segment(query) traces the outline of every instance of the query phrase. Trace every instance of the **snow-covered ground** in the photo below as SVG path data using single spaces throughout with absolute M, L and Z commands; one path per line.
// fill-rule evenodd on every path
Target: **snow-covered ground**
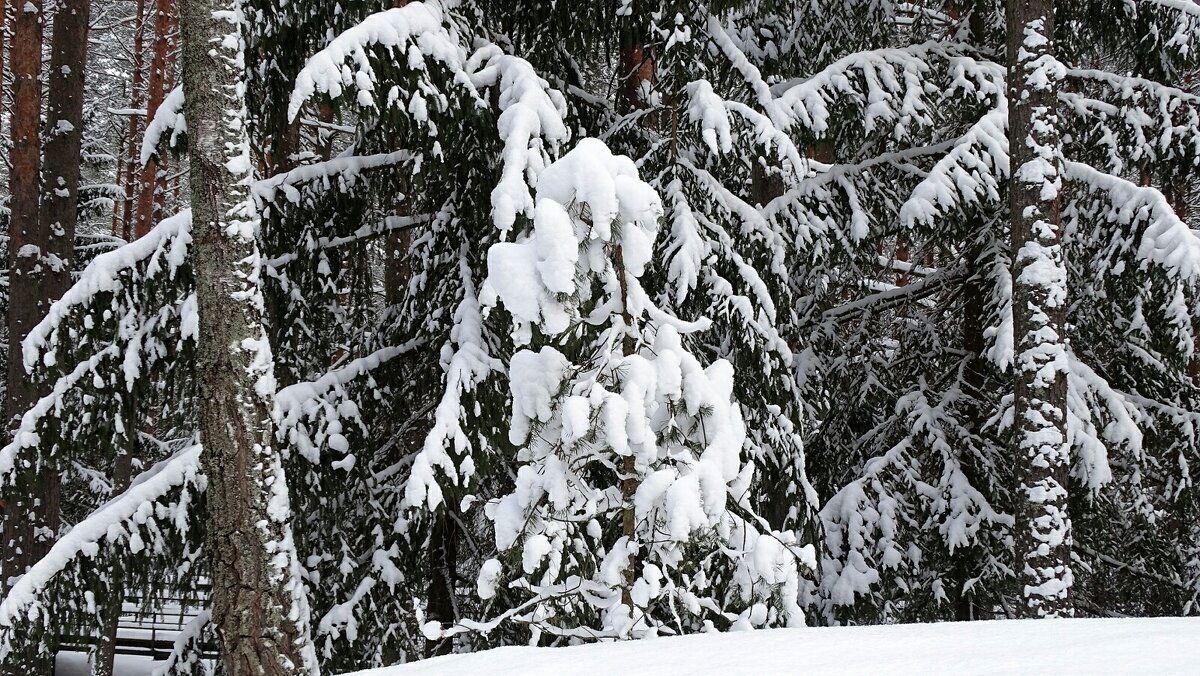
M 54 676 L 88 676 L 92 673 L 87 654 L 75 652 L 62 652 L 57 655 Z M 163 664 L 163 662 L 156 662 L 147 657 L 140 657 L 117 655 L 114 666 L 115 676 L 150 676 L 155 668 Z
M 645 674 L 655 676 L 814 674 L 862 675 L 909 674 L 1021 674 L 1143 674 L 1164 675 L 1200 674 L 1200 619 L 1166 618 L 1158 619 L 1093 619 L 955 623 L 837 628 L 788 629 L 694 636 L 557 648 L 508 647 L 474 654 L 449 656 L 381 670 L 357 672 L 360 676 L 444 676 L 455 673 L 476 676 L 577 676 L 623 674 Z

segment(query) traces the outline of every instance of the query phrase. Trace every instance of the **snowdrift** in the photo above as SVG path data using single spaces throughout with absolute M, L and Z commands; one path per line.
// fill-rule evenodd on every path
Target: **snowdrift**
M 453 655 L 391 668 L 358 672 L 357 676 L 446 676 L 458 674 L 477 676 L 607 676 L 611 674 L 645 674 L 654 676 L 816 674 L 861 675 L 912 674 L 1056 674 L 1147 674 L 1164 675 L 1200 673 L 1200 619 L 1186 618 L 1007 621 L 834 628 L 784 629 L 681 637 L 558 648 L 507 647 L 474 654 Z

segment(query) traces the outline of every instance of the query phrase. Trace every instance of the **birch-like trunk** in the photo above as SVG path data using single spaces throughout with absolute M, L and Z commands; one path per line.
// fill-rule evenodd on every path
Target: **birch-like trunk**
M 1016 531 L 1018 574 L 1027 617 L 1068 616 L 1072 614 L 1069 592 L 1073 580 L 1070 562 L 1072 540 L 1067 487 L 1070 457 L 1066 426 L 1066 346 L 1067 274 L 1062 244 L 1059 199 L 1062 160 L 1056 109 L 1058 82 L 1064 77 L 1063 66 L 1057 61 L 1054 40 L 1054 6 L 1052 0 L 1012 0 L 1007 4 L 1009 126 L 1012 175 L 1010 190 L 1013 248 L 1013 308 L 1015 337 L 1014 460 L 1022 464 L 1022 481 Z
M 207 477 L 207 543 L 212 584 L 212 614 L 220 636 L 222 663 L 229 676 L 252 676 L 316 673 L 315 658 L 308 629 L 308 609 L 291 531 L 287 489 L 269 407 L 275 391 L 272 357 L 265 330 L 256 208 L 248 191 L 252 172 L 246 125 L 241 4 L 206 0 L 180 0 L 186 116 L 189 132 L 190 177 L 195 269 L 199 315 L 198 376 L 203 469 Z

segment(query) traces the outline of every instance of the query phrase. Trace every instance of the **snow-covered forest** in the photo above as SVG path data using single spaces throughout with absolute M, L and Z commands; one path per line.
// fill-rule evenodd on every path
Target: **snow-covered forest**
M 1034 618 L 1200 616 L 1200 229 L 1200 5 L 1192 0 L 112 0 L 6 0 L 3 5 L 0 302 L 6 429 L 0 444 L 0 675 L 51 674 L 57 652 L 88 653 L 93 674 L 112 676 L 124 615 L 191 607 L 156 674 L 334 674 L 504 646 L 549 646 L 766 628 Z

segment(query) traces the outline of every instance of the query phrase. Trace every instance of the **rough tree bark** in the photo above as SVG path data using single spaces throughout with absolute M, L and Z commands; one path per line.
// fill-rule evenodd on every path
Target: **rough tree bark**
M 44 149 L 39 127 L 42 101 L 42 50 L 45 18 L 43 0 L 31 0 L 14 7 L 11 58 L 12 80 L 10 204 L 10 281 L 7 415 L 10 427 L 14 429 L 22 414 L 46 393 L 44 385 L 27 376 L 20 343 L 71 282 L 82 121 L 83 69 L 86 53 L 89 4 L 87 0 L 64 0 L 58 4 L 51 52 L 49 102 Z M 53 468 L 46 468 L 16 487 L 5 509 L 3 560 L 0 564 L 0 592 L 47 553 L 59 530 L 60 480 Z M 27 647 L 0 668 L 0 673 L 41 674 L 53 671 L 53 655 L 43 637 L 31 636 Z
M 39 287 L 40 279 L 48 269 L 43 264 L 43 239 L 39 224 L 40 156 L 41 60 L 43 29 L 43 0 L 32 0 L 12 17 L 11 80 L 10 153 L 11 171 L 9 177 L 10 207 L 9 243 L 10 271 L 10 305 L 7 319 L 10 348 L 8 352 L 6 414 L 10 430 L 37 397 L 37 389 L 26 375 L 19 345 L 45 309 Z M 35 536 L 39 528 L 51 525 L 49 505 L 31 491 L 19 490 L 0 498 L 5 499 L 4 546 L 0 548 L 0 594 L 8 588 L 8 578 L 21 575 L 36 558 L 38 546 Z
M 135 199 L 135 186 L 140 160 L 140 146 L 139 142 L 142 125 L 142 116 L 134 114 L 129 116 L 124 146 L 123 162 L 118 168 L 117 184 L 124 187 L 124 199 L 119 208 L 114 207 L 113 220 L 113 234 L 132 241 L 132 224 Z M 144 35 L 146 23 L 146 0 L 137 0 L 131 64 L 132 73 L 129 108 L 134 111 L 141 106 L 143 100 L 144 64 Z
M 230 676 L 316 674 L 315 656 L 308 630 L 308 608 L 291 532 L 286 483 L 275 439 L 269 404 L 275 390 L 270 346 L 265 332 L 256 210 L 247 186 L 253 171 L 246 132 L 240 2 L 226 4 L 213 0 L 181 0 L 180 5 L 186 116 L 189 132 L 190 183 L 199 322 L 198 376 L 203 469 L 208 477 L 207 526 L 213 620 L 219 632 L 223 667 Z
M 1069 592 L 1073 581 L 1070 559 L 1072 543 L 1067 486 L 1070 459 L 1066 431 L 1066 268 L 1062 249 L 1058 194 L 1061 187 L 1061 154 L 1056 108 L 1058 83 L 1063 77 L 1063 67 L 1055 58 L 1053 0 L 1011 0 L 1007 5 L 1008 100 L 1012 177 L 1010 195 L 1013 247 L 1013 309 L 1015 338 L 1014 437 L 1013 461 L 1021 464 L 1023 478 L 1019 493 L 1023 498 L 1016 523 L 1017 565 L 1026 616 L 1034 617 L 1070 616 L 1073 612 Z
M 146 124 L 152 120 L 167 95 L 167 84 L 171 79 L 168 70 L 173 67 L 170 52 L 171 43 L 170 36 L 173 26 L 172 16 L 176 10 L 174 0 L 155 0 L 154 36 L 147 88 Z M 153 158 L 140 169 L 140 176 L 136 182 L 136 205 L 132 230 L 133 236 L 139 238 L 147 234 L 156 222 L 156 203 L 162 197 L 165 186 L 159 175 L 161 162 Z
M 42 191 L 39 227 L 46 232 L 48 252 L 64 262 L 62 273 L 51 275 L 44 285 L 45 292 L 53 299 L 61 297 L 71 285 L 70 271 L 78 213 L 78 194 L 83 123 L 83 111 L 90 12 L 90 0 L 62 0 L 55 15 L 51 43 L 51 60 L 48 74 L 47 121 L 43 144 Z

